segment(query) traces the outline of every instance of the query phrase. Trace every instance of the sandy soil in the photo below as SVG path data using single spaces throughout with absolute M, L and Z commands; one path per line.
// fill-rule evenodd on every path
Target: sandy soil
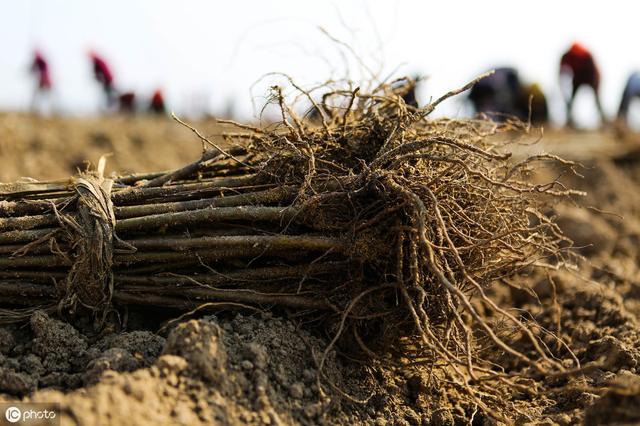
M 0 156 L 2 163 L 0 170 L 0 181 L 9 181 L 24 177 L 32 177 L 41 180 L 65 178 L 79 169 L 84 170 L 89 162 L 95 167 L 101 155 L 109 154 L 107 171 L 130 172 L 143 172 L 165 170 L 193 160 L 201 150 L 201 144 L 192 132 L 169 118 L 116 116 L 101 118 L 46 118 L 22 114 L 0 113 Z M 200 130 L 213 133 L 216 128 L 215 123 L 197 123 Z
M 222 313 L 175 322 L 159 331 L 168 318 L 160 312 L 129 312 L 126 331 L 105 330 L 97 334 L 86 322 L 67 324 L 38 311 L 26 325 L 0 326 L 0 401 L 60 402 L 63 424 L 186 424 L 330 424 L 413 425 L 496 424 L 490 413 L 482 412 L 456 389 L 433 381 L 431 365 L 396 367 L 383 360 L 358 361 L 340 350 L 328 352 L 322 375 L 317 374 L 320 359 L 331 338 L 283 313 Z M 560 271 L 552 276 L 558 294 L 554 297 L 548 277 L 533 275 L 514 278 L 521 288 L 497 289 L 495 296 L 506 306 L 526 312 L 540 325 L 563 338 L 568 346 L 558 351 L 572 351 L 584 367 L 580 373 L 523 380 L 520 388 L 503 391 L 501 400 L 493 403 L 516 424 L 619 424 L 640 424 L 640 159 L 633 156 L 634 142 L 620 143 L 611 136 L 601 136 L 601 146 L 591 140 L 581 146 L 585 134 L 550 134 L 544 148 L 585 162 L 584 178 L 562 177 L 567 184 L 588 191 L 586 198 L 554 207 L 560 225 L 574 241 L 584 259 L 577 270 Z M 0 117 L 0 181 L 29 176 L 44 179 L 66 177 L 84 158 L 94 161 L 105 152 L 114 152 L 110 168 L 121 171 L 146 171 L 174 167 L 196 158 L 201 146 L 190 132 L 169 121 L 135 121 L 119 118 L 88 120 L 45 120 L 5 114 Z M 204 132 L 215 133 L 215 124 L 203 123 Z M 546 344 L 555 345 L 558 341 L 549 335 Z

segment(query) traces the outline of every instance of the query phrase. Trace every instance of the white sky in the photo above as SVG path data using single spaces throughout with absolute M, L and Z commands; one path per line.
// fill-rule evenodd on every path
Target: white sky
M 125 0 L 97 1 L 75 0 L 3 0 L 0 15 L 0 109 L 25 109 L 29 103 L 33 84 L 27 72 L 34 46 L 39 46 L 50 60 L 59 110 L 74 113 L 97 112 L 100 94 L 92 79 L 86 51 L 94 47 L 112 64 L 118 88 L 149 96 L 155 87 L 164 88 L 170 108 L 186 115 L 206 103 L 212 112 L 222 112 L 230 98 L 243 119 L 252 116 L 249 86 L 268 71 L 284 71 L 305 84 L 340 75 L 345 68 L 335 44 L 318 30 L 319 25 L 357 50 L 373 68 L 382 60 L 387 73 L 404 63 L 398 74 L 419 73 L 430 77 L 420 92 L 422 102 L 459 86 L 490 67 L 516 65 L 525 81 L 539 81 L 548 96 L 555 120 L 564 120 L 557 75 L 559 57 L 572 41 L 579 40 L 592 50 L 601 68 L 603 104 L 609 116 L 615 113 L 628 73 L 640 67 L 640 26 L 638 22 L 640 3 L 616 1 L 610 3 L 570 0 L 539 0 L 531 3 L 508 0 L 463 1 L 447 0 L 429 1 L 391 0 L 359 1 L 255 0 L 212 1 Z M 589 123 L 596 115 L 589 94 L 582 93 L 577 107 L 578 121 Z M 461 101 L 450 101 L 439 109 L 439 114 L 458 115 L 465 113 Z

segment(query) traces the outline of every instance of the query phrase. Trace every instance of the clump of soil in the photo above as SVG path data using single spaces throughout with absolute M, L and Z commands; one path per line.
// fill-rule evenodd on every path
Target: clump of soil
M 158 366 L 167 370 L 168 374 L 177 374 L 180 380 L 201 385 L 194 399 L 208 402 L 208 406 L 214 406 L 214 401 L 222 399 L 230 402 L 228 410 L 223 417 L 233 423 L 233 419 L 249 423 L 285 423 L 316 424 L 320 417 L 330 415 L 332 408 L 325 403 L 317 383 L 317 373 L 314 360 L 309 355 L 322 353 L 326 343 L 295 327 L 291 322 L 265 315 L 260 317 L 246 317 L 239 315 L 230 320 L 219 320 L 214 317 L 189 321 L 176 327 L 169 336 Z M 334 383 L 341 384 L 342 378 L 333 352 L 327 362 L 325 371 Z M 221 420 L 212 413 L 203 412 L 199 417 L 204 421 Z M 183 365 L 188 367 L 173 372 L 171 366 Z
M 592 405 L 588 409 L 585 414 L 584 422 L 585 426 L 590 426 L 610 424 L 636 424 L 640 419 L 640 377 L 633 374 L 625 373 L 618 376 L 612 380 L 606 393 Z
M 94 383 L 98 380 L 103 371 L 109 370 L 122 371 L 130 371 L 149 366 L 161 352 L 164 344 L 164 338 L 148 331 L 135 331 L 101 337 L 89 338 L 70 324 L 50 317 L 42 311 L 36 311 L 30 319 L 28 327 L 6 326 L 0 329 L 0 393 L 16 396 L 23 396 L 41 388 L 53 388 L 67 390 Z

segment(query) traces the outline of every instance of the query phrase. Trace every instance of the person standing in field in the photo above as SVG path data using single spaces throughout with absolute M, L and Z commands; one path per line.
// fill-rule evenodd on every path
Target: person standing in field
M 149 112 L 159 115 L 163 115 L 166 113 L 166 109 L 163 95 L 161 90 L 157 88 L 154 92 L 152 96 L 151 101 L 149 105 Z
M 134 114 L 136 109 L 135 103 L 136 99 L 135 92 L 131 91 L 127 91 L 119 94 L 118 99 L 118 109 L 120 113 L 125 114 Z
M 31 103 L 31 111 L 36 112 L 41 99 L 46 98 L 50 103 L 52 84 L 49 65 L 43 54 L 39 50 L 35 50 L 34 54 L 34 58 L 30 68 L 31 73 L 35 76 L 36 82 Z
M 634 98 L 640 98 L 640 72 L 633 72 L 627 80 L 621 101 L 618 111 L 618 123 L 623 126 L 626 127 L 628 120 L 628 116 L 629 108 L 631 103 Z
M 600 73 L 592 54 L 585 47 L 578 43 L 573 43 L 569 50 L 562 56 L 560 63 L 560 71 L 561 85 L 566 103 L 567 124 L 571 127 L 575 126 L 573 119 L 573 106 L 576 94 L 579 88 L 583 86 L 588 86 L 593 90 L 596 106 L 603 125 L 607 122 L 600 99 L 599 89 L 600 79 Z M 570 87 L 566 87 L 565 83 L 565 79 L 570 79 Z
M 114 78 L 110 68 L 104 59 L 98 55 L 94 51 L 90 51 L 89 56 L 91 60 L 94 76 L 96 80 L 101 86 L 105 97 L 106 105 L 108 108 L 112 106 L 116 100 L 117 97 L 114 85 Z

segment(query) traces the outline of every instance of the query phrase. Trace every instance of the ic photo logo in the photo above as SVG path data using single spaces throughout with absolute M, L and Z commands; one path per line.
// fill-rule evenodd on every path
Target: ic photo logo
M 5 417 L 8 422 L 12 423 L 16 423 L 21 420 L 22 413 L 20 409 L 14 406 L 11 406 L 6 409 L 5 413 Z
M 59 426 L 60 422 L 60 417 L 58 414 L 60 410 L 59 404 L 51 403 L 16 403 L 8 404 L 4 403 L 0 404 L 0 425 L 25 425 L 36 424 L 42 426 Z M 4 410 L 4 419 L 2 419 L 1 414 Z

